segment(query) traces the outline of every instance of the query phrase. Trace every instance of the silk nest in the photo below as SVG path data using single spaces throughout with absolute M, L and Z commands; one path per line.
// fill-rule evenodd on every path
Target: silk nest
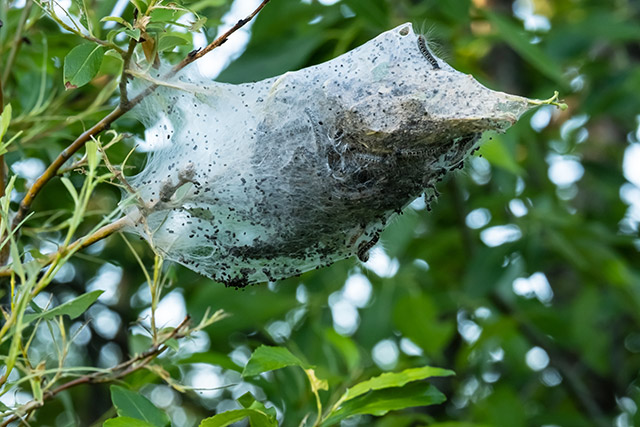
M 414 199 L 424 193 L 430 202 L 436 197 L 435 185 L 448 172 L 462 167 L 464 159 L 476 149 L 481 134 L 487 130 L 504 131 L 532 106 L 527 99 L 487 89 L 470 76 L 459 72 L 431 53 L 422 35 L 415 34 L 409 23 L 384 33 L 352 51 L 321 64 L 254 83 L 235 85 L 219 83 L 201 77 L 193 66 L 167 79 L 165 71 L 152 69 L 129 84 L 132 95 L 153 83 L 160 86 L 135 109 L 146 130 L 146 144 L 151 147 L 143 170 L 128 180 L 137 193 L 136 198 L 126 197 L 123 207 L 130 220 L 129 231 L 146 238 L 161 255 L 215 280 L 236 287 L 293 276 L 355 255 L 365 262 L 384 227 Z

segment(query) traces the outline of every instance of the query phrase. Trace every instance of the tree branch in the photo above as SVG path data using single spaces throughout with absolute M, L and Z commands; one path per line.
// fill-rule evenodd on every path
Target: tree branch
M 146 351 L 122 363 L 111 368 L 109 373 L 100 372 L 83 376 L 67 382 L 51 390 L 44 393 L 41 401 L 34 400 L 27 403 L 16 410 L 16 413 L 1 423 L 0 427 L 5 427 L 13 422 L 23 418 L 22 413 L 26 419 L 33 411 L 43 406 L 44 402 L 51 399 L 61 392 L 82 384 L 90 384 L 110 382 L 120 379 L 146 366 L 169 347 L 165 343 L 172 339 L 179 339 L 188 335 L 191 330 L 187 327 L 190 321 L 190 316 L 186 316 L 180 324 L 174 329 L 159 343 L 153 346 Z
M 175 72 L 176 72 L 218 47 L 227 41 L 228 37 L 252 20 L 266 5 L 271 0 L 263 0 L 259 6 L 249 15 L 245 18 L 240 20 L 231 28 L 203 49 L 198 51 L 193 51 L 174 68 Z
M 120 98 L 120 108 L 126 108 L 129 103 L 127 92 L 127 85 L 128 77 L 125 71 L 129 68 L 129 64 L 135 47 L 137 43 L 136 39 L 130 38 L 128 48 L 126 52 L 123 56 L 123 66 L 120 83 L 119 82 Z

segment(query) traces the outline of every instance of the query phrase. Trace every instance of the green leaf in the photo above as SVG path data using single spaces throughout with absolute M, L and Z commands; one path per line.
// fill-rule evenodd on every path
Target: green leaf
M 25 271 L 22 262 L 20 258 L 20 254 L 18 252 L 18 247 L 12 239 L 10 245 L 10 252 L 12 260 L 12 268 L 20 278 L 24 280 L 25 276 Z M 24 316 L 24 321 L 28 323 L 27 317 L 29 316 Z
M 344 19 L 340 13 L 339 5 L 332 7 L 326 7 L 319 4 L 305 4 L 301 2 L 272 2 L 264 8 L 256 18 L 255 24 L 252 28 L 252 36 L 245 52 L 220 74 L 216 80 L 231 83 L 240 83 L 250 81 L 254 81 L 273 76 L 305 66 L 311 58 L 330 37 L 332 26 Z M 294 31 L 291 23 L 308 22 L 320 13 L 323 18 L 317 25 L 305 25 L 304 30 Z
M 484 297 L 491 293 L 506 287 L 511 288 L 513 281 L 522 275 L 526 269 L 522 260 L 516 259 L 510 262 L 508 266 L 504 267 L 500 267 L 501 262 L 513 251 L 506 244 L 505 247 L 494 248 L 480 247 L 466 260 L 467 264 L 467 271 L 463 280 L 463 289 L 466 294 L 474 298 Z
M 378 376 L 362 382 L 346 390 L 341 400 L 344 402 L 365 394 L 370 391 L 403 386 L 410 382 L 422 380 L 433 377 L 441 377 L 455 375 L 453 371 L 437 367 L 423 366 L 425 367 L 407 369 L 399 372 L 384 373 Z
M 39 313 L 29 314 L 24 316 L 24 321 L 28 323 L 41 318 L 44 320 L 49 320 L 57 316 L 68 315 L 71 319 L 75 319 L 85 312 L 98 298 L 104 291 L 100 290 L 96 290 L 82 295 L 60 305 L 50 310 Z
M 380 0 L 369 0 L 365 1 L 357 0 L 345 0 L 346 5 L 353 10 L 354 13 L 365 21 L 379 30 L 386 30 L 389 26 L 390 15 L 388 3 Z
M 141 34 L 141 32 L 139 28 L 134 28 L 136 29 L 125 29 L 124 32 L 126 34 L 132 39 L 139 41 Z
M 202 427 L 224 427 L 249 417 L 250 421 L 252 427 L 277 427 L 277 422 L 275 418 L 268 415 L 263 412 L 253 409 L 242 409 L 238 410 L 234 410 L 225 412 L 203 420 L 199 426 Z
M 33 248 L 28 251 L 34 259 L 35 259 L 39 261 L 48 261 L 49 257 L 48 256 L 43 254 L 36 248 Z M 36 309 L 36 305 L 32 303 L 31 307 L 35 309 Z
M 447 422 L 437 423 L 428 423 L 429 427 L 488 427 L 487 425 L 483 424 L 479 424 L 468 422 L 446 421 Z
M 272 347 L 263 345 L 254 351 L 246 365 L 242 373 L 242 377 L 254 376 L 265 372 L 290 366 L 298 366 L 306 370 L 309 366 L 291 353 L 288 349 L 281 347 Z
M 147 32 L 154 31 L 164 32 L 164 24 L 177 24 L 179 19 L 187 13 L 188 13 L 185 9 L 181 7 L 177 8 L 170 8 L 155 8 L 152 10 L 150 15 L 151 19 L 151 23 L 146 28 Z M 182 27 L 188 22 L 178 24 Z
M 151 337 L 145 335 L 137 334 L 133 334 L 128 336 L 128 340 L 129 348 L 130 353 L 134 355 L 138 355 L 149 349 L 153 344 Z
M 496 386 L 493 392 L 484 401 L 484 405 L 474 405 L 473 412 L 474 420 L 490 426 L 496 426 L 523 427 L 531 424 L 526 414 L 526 403 L 519 397 L 517 392 L 512 388 L 508 386 Z M 589 423 L 585 424 L 579 421 L 574 424 L 572 421 L 571 425 L 589 425 Z M 573 421 L 577 421 L 574 417 Z
M 118 417 L 109 419 L 104 422 L 103 427 L 154 427 L 154 425 L 142 420 L 134 418 L 128 417 Z
M 133 28 L 131 24 L 121 17 L 117 16 L 106 16 L 108 17 L 104 17 L 99 21 L 103 22 L 110 21 L 116 22 L 122 25 L 128 29 L 133 31 Z
M 64 62 L 64 84 L 66 89 L 74 89 L 83 86 L 92 80 L 97 74 L 102 62 L 106 49 L 101 46 L 88 43 L 77 46 L 66 55 Z
M 139 393 L 129 390 L 123 387 L 112 385 L 110 389 L 112 401 L 117 410 L 118 415 L 122 417 L 130 417 L 145 421 L 150 424 L 158 427 L 162 427 L 169 424 L 169 418 L 165 413 L 156 407 L 147 399 Z
M 250 406 L 256 402 L 256 401 L 255 397 L 250 393 L 252 392 L 246 392 L 246 393 L 238 398 L 237 401 L 242 407 L 246 409 L 252 407 Z
M 63 177 L 62 176 L 61 181 L 73 199 L 74 203 L 78 204 L 79 202 L 78 195 L 77 191 L 71 182 L 68 177 Z
M 201 0 L 197 2 L 189 5 L 189 9 L 193 12 L 198 12 L 206 8 L 218 8 L 227 4 L 228 4 L 228 0 Z
M 158 51 L 161 52 L 171 50 L 177 46 L 185 45 L 189 43 L 189 41 L 182 37 L 174 35 L 164 35 L 160 37 L 158 44 Z
M 146 1 L 142 0 L 130 0 L 130 1 L 138 10 L 140 14 L 145 14 L 148 6 Z
M 0 116 L 0 141 L 1 143 L 4 136 L 5 135 L 10 123 L 12 115 L 12 109 L 11 104 L 9 104 L 4 107 L 4 110 Z
M 188 28 L 188 31 L 193 32 L 197 32 L 201 30 L 203 28 L 207 21 L 207 17 L 199 17 L 196 21 L 192 22 Z
M 271 417 L 276 418 L 277 413 L 274 407 L 266 408 L 262 402 L 255 400 L 255 397 L 250 393 L 252 392 L 248 392 L 243 395 L 236 400 L 243 408 L 248 409 L 253 409 L 264 413 Z
M 86 143 L 85 147 L 87 156 L 87 159 L 90 170 L 95 170 L 98 164 L 98 159 L 97 146 L 95 142 L 90 140 Z
M 88 30 L 90 35 L 93 35 L 87 8 L 84 0 L 73 0 L 73 5 L 78 9 L 72 12 L 78 15 L 80 19 L 80 24 Z
M 447 399 L 440 391 L 431 384 L 419 382 L 410 384 L 404 387 L 380 390 L 371 392 L 351 400 L 342 405 L 340 409 L 328 417 L 320 426 L 327 426 L 334 425 L 351 416 L 368 414 L 370 415 L 381 416 L 390 411 L 403 409 L 411 407 L 424 406 L 442 403 Z
M 173 338 L 168 340 L 165 343 L 166 346 L 175 351 L 178 351 L 179 349 L 179 344 L 177 340 Z

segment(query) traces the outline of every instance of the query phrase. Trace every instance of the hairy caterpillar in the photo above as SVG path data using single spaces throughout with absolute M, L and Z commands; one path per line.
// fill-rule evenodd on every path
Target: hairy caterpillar
M 329 62 L 254 83 L 235 85 L 213 82 L 200 76 L 193 66 L 162 82 L 162 70 L 140 71 L 131 86 L 132 94 L 155 82 L 162 86 L 135 108 L 146 127 L 146 143 L 152 147 L 144 169 L 129 180 L 146 206 L 122 204 L 134 225 L 128 230 L 146 238 L 166 257 L 227 285 L 238 286 L 290 277 L 353 255 L 353 245 L 359 236 L 374 236 L 356 248 L 356 256 L 365 261 L 388 220 L 454 168 L 475 148 L 480 134 L 488 130 L 503 131 L 531 106 L 527 99 L 487 89 L 470 76 L 459 72 L 429 53 L 424 38 L 414 33 L 410 24 L 404 24 Z M 416 44 L 433 67 L 424 67 L 424 59 L 415 54 Z
M 424 57 L 428 60 L 434 69 L 440 69 L 440 66 L 439 66 L 437 61 L 433 55 L 429 52 L 424 36 L 420 35 L 418 37 L 418 44 L 420 51 Z
M 367 262 L 369 258 L 369 251 L 379 240 L 379 233 L 375 232 L 372 238 L 368 241 L 363 242 L 358 246 L 357 255 L 358 259 L 363 262 Z

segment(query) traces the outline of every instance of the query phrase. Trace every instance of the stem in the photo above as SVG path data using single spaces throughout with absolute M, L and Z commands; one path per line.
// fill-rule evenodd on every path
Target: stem
M 162 288 L 162 284 L 160 281 L 160 276 L 162 265 L 162 258 L 156 254 L 154 261 L 154 267 L 153 274 L 152 283 L 149 284 L 150 292 L 152 297 L 151 306 L 151 317 L 150 321 L 152 333 L 152 338 L 154 343 L 157 342 L 158 336 L 158 331 L 156 323 L 156 313 Z
M 531 99 L 526 100 L 529 104 L 538 106 L 545 105 L 552 105 L 557 107 L 561 110 L 564 111 L 568 109 L 568 105 L 558 100 L 559 95 L 559 91 L 554 91 L 554 95 L 550 98 L 545 100 Z
M 316 398 L 317 413 L 317 417 L 314 426 L 320 426 L 320 425 L 322 421 L 322 406 L 319 394 L 317 390 L 314 390 L 315 400 Z

